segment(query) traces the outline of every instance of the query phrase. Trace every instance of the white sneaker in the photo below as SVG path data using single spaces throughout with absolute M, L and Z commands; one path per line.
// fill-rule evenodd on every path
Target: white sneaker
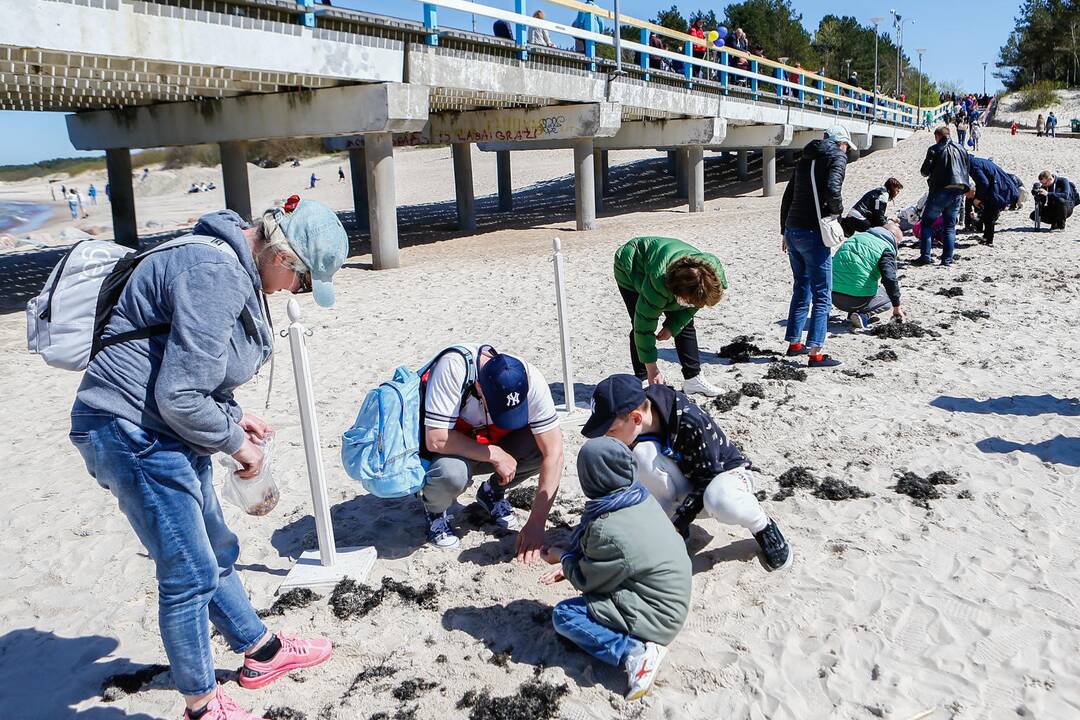
M 428 513 L 429 528 L 428 535 L 428 539 L 431 544 L 442 549 L 447 549 L 456 547 L 460 544 L 460 539 L 454 532 L 449 523 L 451 517 L 446 512 L 433 516 Z
M 683 392 L 688 395 L 695 394 L 700 394 L 710 397 L 714 397 L 721 394 L 721 390 L 704 379 L 699 375 L 685 381 L 683 387 Z
M 667 652 L 667 647 L 650 642 L 646 642 L 641 649 L 628 655 L 625 663 L 629 684 L 625 699 L 629 701 L 638 700 L 648 693 L 654 683 L 659 667 Z
M 496 501 L 491 497 L 489 484 L 485 482 L 481 486 L 476 495 L 477 502 L 489 513 L 492 520 L 498 527 L 508 530 L 515 531 L 520 529 L 521 524 L 512 506 L 505 497 Z

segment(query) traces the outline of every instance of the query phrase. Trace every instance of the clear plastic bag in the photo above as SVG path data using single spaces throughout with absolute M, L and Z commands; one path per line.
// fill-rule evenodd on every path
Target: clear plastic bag
M 258 516 L 266 515 L 276 507 L 280 498 L 280 491 L 272 475 L 272 463 L 274 443 L 274 436 L 271 432 L 260 444 L 264 456 L 262 465 L 258 474 L 251 478 L 240 478 L 237 473 L 241 466 L 233 457 L 225 455 L 220 458 L 219 463 L 229 471 L 224 484 L 222 496 L 228 502 L 240 508 L 249 515 Z

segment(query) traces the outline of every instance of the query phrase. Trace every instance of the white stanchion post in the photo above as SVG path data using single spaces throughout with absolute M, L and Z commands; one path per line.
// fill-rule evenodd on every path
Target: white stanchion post
M 553 241 L 553 254 L 552 259 L 554 270 L 556 303 L 559 327 L 562 360 L 564 393 L 565 405 L 563 409 L 564 420 L 571 418 L 577 409 L 574 386 L 573 371 L 570 349 L 570 340 L 568 310 L 566 298 L 564 277 L 565 273 L 565 259 L 561 251 L 561 240 L 556 237 Z
M 348 548 L 337 548 L 335 540 L 321 451 L 321 447 L 306 342 L 306 337 L 311 334 L 300 321 L 300 304 L 294 299 L 290 299 L 287 307 L 290 323 L 287 333 L 289 339 L 309 481 L 313 504 L 319 551 L 305 551 L 278 588 L 278 593 L 298 587 L 314 587 L 334 584 L 346 576 L 360 582 L 367 578 L 376 558 L 374 547 Z

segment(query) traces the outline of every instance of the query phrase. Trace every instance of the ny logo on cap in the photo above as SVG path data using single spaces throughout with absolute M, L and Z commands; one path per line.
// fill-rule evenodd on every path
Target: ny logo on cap
M 518 392 L 512 392 L 507 395 L 506 399 L 507 407 L 512 407 L 517 406 L 520 402 L 520 396 Z

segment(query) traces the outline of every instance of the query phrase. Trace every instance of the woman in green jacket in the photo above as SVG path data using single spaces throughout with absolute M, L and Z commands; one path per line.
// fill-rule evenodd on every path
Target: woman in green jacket
M 700 377 L 700 357 L 693 317 L 700 308 L 715 305 L 728 287 L 723 266 L 714 255 L 702 252 L 681 240 L 659 237 L 638 237 L 630 240 L 616 251 L 614 262 L 615 279 L 632 322 L 630 339 L 632 364 L 635 376 L 652 384 L 663 384 L 665 380 L 657 366 L 657 341 L 674 340 L 684 379 L 683 391 L 688 394 L 718 395 L 720 390 Z M 664 318 L 663 326 L 657 331 L 661 314 Z

